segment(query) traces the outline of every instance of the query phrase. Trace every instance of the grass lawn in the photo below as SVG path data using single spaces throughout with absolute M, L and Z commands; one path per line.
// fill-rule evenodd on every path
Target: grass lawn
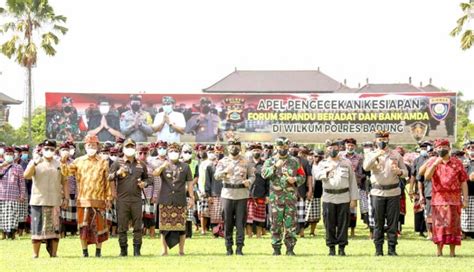
M 368 231 L 359 220 L 355 238 L 350 239 L 346 252 L 349 256 L 343 257 L 328 257 L 324 239 L 322 225 L 318 225 L 317 236 L 313 238 L 305 238 L 299 239 L 295 249 L 297 257 L 288 257 L 283 255 L 278 257 L 271 256 L 272 251 L 269 233 L 264 239 L 246 239 L 246 245 L 244 249 L 245 256 L 226 256 L 223 238 L 215 239 L 209 236 L 194 235 L 192 239 L 186 241 L 186 257 L 177 256 L 177 247 L 172 249 L 168 257 L 160 257 L 160 240 L 145 238 L 142 250 L 142 257 L 138 258 L 132 257 L 118 258 L 119 248 L 117 238 L 113 238 L 103 244 L 103 258 L 90 257 L 86 259 L 81 257 L 82 253 L 78 238 L 65 238 L 60 241 L 58 253 L 59 257 L 54 259 L 49 258 L 43 245 L 39 259 L 32 259 L 32 249 L 29 237 L 22 237 L 18 240 L 12 241 L 0 241 L 0 271 L 13 271 L 17 270 L 28 271 L 65 271 L 69 270 L 96 271 L 130 271 L 134 270 L 145 271 L 220 271 L 237 270 L 241 271 L 292 270 L 410 270 L 461 270 L 466 271 L 471 270 L 474 262 L 474 241 L 470 240 L 464 241 L 462 247 L 457 247 L 457 258 L 443 257 L 435 257 L 435 246 L 432 242 L 417 236 L 413 231 L 413 214 L 410 207 L 403 234 L 399 241 L 398 249 L 399 257 L 374 257 L 374 247 L 372 241 L 367 239 Z M 88 251 L 92 256 L 96 250 L 92 247 Z M 449 249 L 445 247 L 445 255 L 449 255 Z M 134 251 L 129 244 L 129 254 Z

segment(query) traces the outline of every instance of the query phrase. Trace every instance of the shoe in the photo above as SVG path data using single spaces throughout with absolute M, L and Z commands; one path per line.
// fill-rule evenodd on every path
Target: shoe
M 329 248 L 329 252 L 328 256 L 335 256 L 336 255 L 335 248 L 336 247 L 332 246 Z
M 83 249 L 83 257 L 87 258 L 88 256 L 89 258 L 88 250 L 89 249 Z
M 389 246 L 388 251 L 388 255 L 391 256 L 398 256 L 398 254 L 396 252 L 396 247 L 394 246 Z
M 281 254 L 281 249 L 280 248 L 276 248 L 275 246 L 273 254 L 271 255 L 276 256 L 280 256 Z
M 375 256 L 381 256 L 385 255 L 383 253 L 383 249 L 382 245 L 376 245 L 376 251 Z
M 296 255 L 293 250 L 294 249 L 287 249 L 286 254 L 288 256 L 296 256 Z
M 226 255 L 229 256 L 233 255 L 233 251 L 232 246 L 227 246 L 227 250 Z
M 138 245 L 134 245 L 134 256 L 141 256 L 140 249 L 141 251 L 141 244 L 136 244 Z
M 345 249 L 345 247 L 343 246 L 339 246 L 339 248 L 338 255 L 341 256 L 346 256 Z
M 243 256 L 244 254 L 243 255 L 242 248 L 244 247 L 240 246 L 237 246 L 236 251 L 236 255 L 238 255 Z
M 100 258 L 101 256 L 101 249 L 99 248 L 96 249 L 95 257 L 96 257 Z
M 120 255 L 118 256 L 123 257 L 129 256 L 128 255 L 128 246 L 121 246 Z

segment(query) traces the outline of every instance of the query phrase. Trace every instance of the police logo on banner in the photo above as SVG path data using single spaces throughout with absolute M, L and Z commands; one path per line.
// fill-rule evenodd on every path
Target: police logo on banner
M 421 122 L 416 122 L 410 125 L 410 133 L 414 140 L 417 141 L 417 142 L 422 140 L 425 136 L 427 132 L 427 128 L 428 128 L 427 124 L 425 124 Z
M 431 114 L 437 121 L 443 121 L 447 116 L 449 112 L 451 106 L 450 99 L 446 97 L 438 97 L 434 98 L 430 98 L 429 102 L 429 106 Z

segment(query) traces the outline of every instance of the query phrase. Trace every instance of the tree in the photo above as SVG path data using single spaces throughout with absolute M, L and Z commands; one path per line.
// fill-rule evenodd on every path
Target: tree
M 463 32 L 461 36 L 461 46 L 462 50 L 466 50 L 470 48 L 473 44 L 474 40 L 474 33 L 472 29 L 468 29 L 464 30 L 466 23 L 470 20 L 474 19 L 474 18 L 470 18 L 473 16 L 474 8 L 474 0 L 470 0 L 470 3 L 461 3 L 460 6 L 465 15 L 458 19 L 457 22 L 457 26 L 451 31 L 450 35 L 454 37 L 460 35 L 462 31 Z
M 462 146 L 466 140 L 474 136 L 474 124 L 470 122 L 469 117 L 469 113 L 471 108 L 474 104 L 474 100 L 463 100 L 463 93 L 459 91 L 457 102 L 457 123 L 456 121 L 457 129 L 457 134 L 456 143 L 458 147 L 462 147 Z
M 0 52 L 9 58 L 15 57 L 15 61 L 27 70 L 28 84 L 27 88 L 28 118 L 28 140 L 31 144 L 32 138 L 31 130 L 32 128 L 32 68 L 36 65 L 38 56 L 37 42 L 41 42 L 41 47 L 47 56 L 54 56 L 56 53 L 54 46 L 59 43 L 58 35 L 67 33 L 68 29 L 64 26 L 67 18 L 61 15 L 56 15 L 52 7 L 48 4 L 48 0 L 6 0 L 6 8 L 0 7 L 0 13 L 11 20 L 3 25 L 0 30 L 1 34 L 12 33 L 11 38 L 0 46 Z
M 34 110 L 31 124 L 31 128 L 29 127 L 29 123 L 27 119 L 25 119 L 21 126 L 16 130 L 15 135 L 15 140 L 17 144 L 23 144 L 29 142 L 32 146 L 41 142 L 45 139 L 46 131 L 46 112 L 44 107 L 39 107 Z M 29 141 L 30 133 L 32 136 L 32 141 Z

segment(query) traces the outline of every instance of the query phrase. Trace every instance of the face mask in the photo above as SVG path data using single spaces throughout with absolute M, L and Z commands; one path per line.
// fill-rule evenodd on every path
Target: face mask
M 86 148 L 86 152 L 89 157 L 90 157 L 94 156 L 97 152 L 97 150 L 93 148 Z
M 167 150 L 162 148 L 158 149 L 158 155 L 161 156 L 165 156 L 167 154 Z
M 28 160 L 29 156 L 28 154 L 22 154 L 21 156 L 21 160 L 26 161 Z
M 71 155 L 69 156 L 74 156 L 75 153 L 75 149 L 70 149 L 69 154 Z
M 110 160 L 115 161 L 117 160 L 117 156 L 110 156 Z
M 384 141 L 380 142 L 378 142 L 377 145 L 380 149 L 384 149 L 388 146 L 388 142 Z
M 298 150 L 294 150 L 289 154 L 292 156 L 297 157 L 298 155 Z
M 224 154 L 222 153 L 218 155 L 218 160 L 222 160 L 220 159 L 224 158 Z
M 103 160 L 108 160 L 109 159 L 109 155 L 105 154 L 102 154 L 100 155 Z
M 443 157 L 449 154 L 449 150 L 447 149 L 440 149 L 438 152 L 439 156 L 442 157 Z
M 106 115 L 109 111 L 110 110 L 110 106 L 99 106 L 99 110 L 102 115 Z
M 14 158 L 12 155 L 5 155 L 4 158 L 7 163 L 9 163 L 13 162 Z
M 208 114 L 210 111 L 210 107 L 208 106 L 203 106 L 202 109 L 201 113 L 202 112 L 204 114 Z
M 217 159 L 216 158 L 216 155 L 213 153 L 209 153 L 208 155 L 208 159 L 213 160 Z
M 232 147 L 230 150 L 230 154 L 233 156 L 237 156 L 240 152 L 240 148 L 238 147 Z
M 253 153 L 253 158 L 255 159 L 259 159 L 261 157 L 261 153 Z
M 64 112 L 69 113 L 72 111 L 72 107 L 68 106 L 67 106 L 65 107 L 64 108 Z
M 371 152 L 371 149 L 369 148 L 364 148 L 363 152 L 365 153 L 363 154 L 367 154 Z
M 474 151 L 469 151 L 468 153 L 470 157 L 474 157 Z
M 164 112 L 167 113 L 171 113 L 173 110 L 172 105 L 163 105 L 163 107 L 162 107 Z
M 54 152 L 49 150 L 44 150 L 43 152 L 43 156 L 46 158 L 52 158 L 54 156 Z
M 14 158 L 15 160 L 19 158 L 19 153 L 14 153 Z
M 208 157 L 207 152 L 203 152 L 202 154 L 201 152 L 200 159 L 204 160 L 208 158 L 206 157 Z
M 428 155 L 428 152 L 425 150 L 421 150 L 420 152 L 420 156 L 425 157 L 429 156 Z
M 0 148 L 0 155 L 3 155 L 4 153 L 4 148 Z
M 290 150 L 287 149 L 280 149 L 279 148 L 278 153 L 281 157 L 286 157 L 288 155 L 288 151 Z
M 70 152 L 67 150 L 61 150 L 60 152 L 60 156 L 63 157 L 69 156 Z
M 130 157 L 131 157 L 135 156 L 136 150 L 133 148 L 124 148 L 123 151 L 125 155 L 125 156 Z
M 184 161 L 188 161 L 192 158 L 192 154 L 186 153 L 185 152 L 182 156 L 184 160 Z
M 131 107 L 134 112 L 136 112 L 140 110 L 141 104 L 131 104 Z
M 355 150 L 353 149 L 347 149 L 347 153 L 350 154 L 354 154 Z
M 339 153 L 339 150 L 334 149 L 330 151 L 329 152 L 329 156 L 333 158 L 337 157 Z
M 173 151 L 169 153 L 169 159 L 172 161 L 177 161 L 179 158 L 179 153 L 174 151 Z

